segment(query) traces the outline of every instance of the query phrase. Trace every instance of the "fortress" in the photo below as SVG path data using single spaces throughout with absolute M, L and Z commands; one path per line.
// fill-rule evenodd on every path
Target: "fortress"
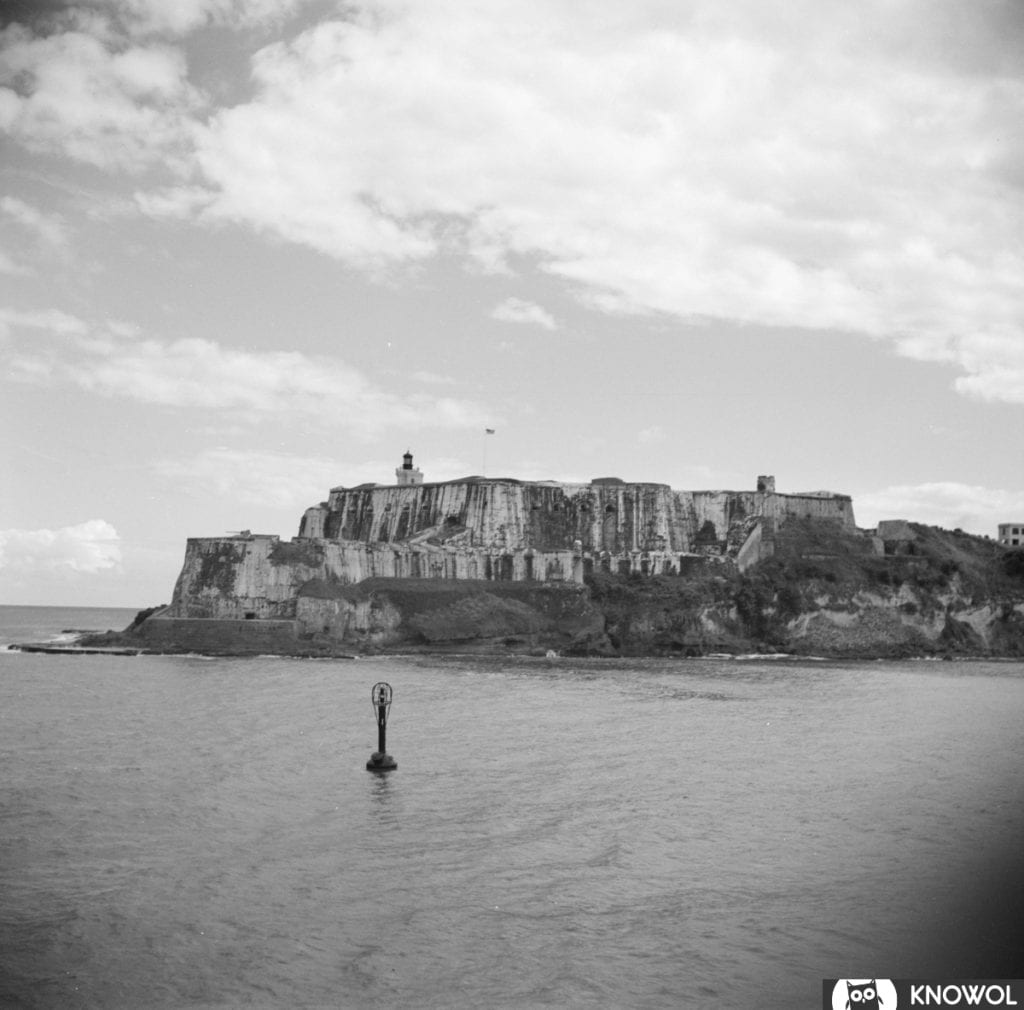
M 788 517 L 831 520 L 848 533 L 856 531 L 851 497 L 829 492 L 777 493 L 773 476 L 758 476 L 755 491 L 679 491 L 657 483 L 629 483 L 612 476 L 575 484 L 473 476 L 445 482 L 426 482 L 407 451 L 393 484 L 332 488 L 327 501 L 306 510 L 294 540 L 250 533 L 188 540 L 184 565 L 170 606 L 158 616 L 167 619 L 275 622 L 294 622 L 297 634 L 309 629 L 330 635 L 342 617 L 341 590 L 372 579 L 468 580 L 572 587 L 595 571 L 644 575 L 682 575 L 708 564 L 734 565 L 743 571 L 772 553 L 775 529 Z
M 427 482 L 407 451 L 392 483 L 332 488 L 326 501 L 305 510 L 295 538 L 250 533 L 189 539 L 171 605 L 142 611 L 124 632 L 94 637 L 93 646 L 238 656 L 268 654 L 328 658 L 396 651 L 585 656 L 671 656 L 742 655 L 757 652 L 858 657 L 945 655 L 1024 656 L 1024 585 L 1018 550 L 961 532 L 890 519 L 870 531 L 856 528 L 851 497 L 826 491 L 778 493 L 773 476 L 758 476 L 753 490 L 680 491 L 658 483 L 629 483 L 612 476 L 576 483 L 471 476 L 444 482 Z

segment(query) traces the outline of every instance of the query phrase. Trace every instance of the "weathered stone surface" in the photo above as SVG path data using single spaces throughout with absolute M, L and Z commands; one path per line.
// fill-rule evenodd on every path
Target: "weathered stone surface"
M 474 479 L 409 486 L 376 486 L 333 489 L 327 502 L 306 511 L 301 522 L 298 536 L 331 540 L 398 544 L 438 536 L 451 527 L 467 531 L 466 545 L 477 549 L 563 551 L 579 541 L 583 550 L 618 555 L 633 551 L 695 553 L 701 536 L 701 547 L 725 545 L 731 528 L 751 516 L 761 516 L 778 521 L 792 516 L 837 520 L 845 529 L 855 529 L 851 498 L 824 492 L 788 495 L 771 492 L 675 491 L 663 484 L 598 482 L 587 484 Z

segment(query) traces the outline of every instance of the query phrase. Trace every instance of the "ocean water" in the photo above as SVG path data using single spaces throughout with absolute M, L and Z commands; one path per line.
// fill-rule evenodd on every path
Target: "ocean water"
M 57 656 L 0 651 L 0 1007 L 664 1007 L 781 1008 L 819 1006 L 825 977 L 1010 977 L 1020 974 L 1024 822 L 1024 665 L 1015 663 L 843 663 L 776 660 L 600 661 L 413 656 L 332 661 L 140 656 Z M 0 608 L 0 642 L 57 636 L 63 628 L 125 626 L 133 611 L 24 613 L 27 608 Z M 399 769 L 382 777 L 364 769 L 378 742 L 369 688 L 381 679 L 395 689 L 387 742 Z

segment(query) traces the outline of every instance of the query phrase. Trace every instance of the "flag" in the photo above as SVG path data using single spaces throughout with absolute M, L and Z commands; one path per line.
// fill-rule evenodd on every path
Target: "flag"
M 495 429 L 487 428 L 485 428 L 485 434 L 491 435 L 495 434 Z

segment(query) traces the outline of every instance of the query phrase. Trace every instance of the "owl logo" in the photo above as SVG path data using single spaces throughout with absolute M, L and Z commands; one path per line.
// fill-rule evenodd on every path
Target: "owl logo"
M 897 996 L 895 987 L 889 979 L 871 979 L 861 980 L 839 979 L 834 987 L 832 1002 L 833 1010 L 897 1010 Z
M 877 988 L 877 981 L 873 979 L 865 983 L 855 984 L 851 981 L 847 980 L 847 989 L 848 999 L 847 1006 L 848 1010 L 881 1010 Z

